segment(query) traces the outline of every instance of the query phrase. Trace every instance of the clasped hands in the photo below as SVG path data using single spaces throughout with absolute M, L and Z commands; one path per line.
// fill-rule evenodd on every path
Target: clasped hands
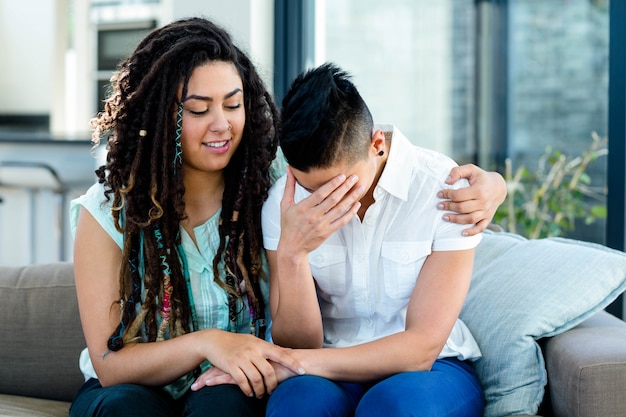
M 352 219 L 360 207 L 359 200 L 364 192 L 363 187 L 356 186 L 358 179 L 354 176 L 339 175 L 327 182 L 309 196 L 296 204 L 294 200 L 296 179 L 288 168 L 284 195 L 281 201 L 281 230 L 280 245 L 290 249 L 291 253 L 305 256 L 320 245 L 325 239 Z M 204 387 L 225 384 L 237 384 L 246 395 L 260 397 L 273 391 L 280 381 L 304 373 L 299 362 L 293 357 L 291 349 L 283 348 L 257 339 L 259 344 L 251 343 L 246 346 L 224 346 L 221 350 L 224 356 L 216 354 L 220 359 L 212 362 L 212 367 L 199 376 L 191 387 L 194 392 Z M 245 339 L 228 338 L 233 341 Z

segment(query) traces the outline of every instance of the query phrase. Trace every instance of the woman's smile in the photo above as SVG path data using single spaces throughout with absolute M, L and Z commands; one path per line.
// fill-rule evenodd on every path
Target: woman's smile
M 203 145 L 209 148 L 210 151 L 216 153 L 222 153 L 227 152 L 230 147 L 230 139 L 229 139 L 224 140 L 207 142 L 203 142 Z

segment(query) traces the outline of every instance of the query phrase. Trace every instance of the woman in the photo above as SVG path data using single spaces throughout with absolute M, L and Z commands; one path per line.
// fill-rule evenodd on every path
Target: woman
M 266 281 L 260 229 L 260 208 L 270 185 L 270 165 L 276 155 L 277 111 L 251 61 L 232 43 L 229 34 L 205 19 L 191 19 L 175 22 L 149 34 L 120 66 L 104 111 L 94 121 L 94 138 L 109 137 L 107 163 L 97 171 L 99 182 L 71 205 L 75 232 L 75 276 L 82 324 L 88 348 L 81 357 L 81 368 L 88 379 L 72 404 L 72 416 L 105 415 L 204 415 L 255 416 L 264 415 L 264 395 L 278 384 L 270 360 L 298 373 L 299 365 L 285 350 L 264 341 L 269 320 Z M 225 386 L 193 393 L 187 389 L 197 373 L 211 364 L 232 372 L 240 387 Z

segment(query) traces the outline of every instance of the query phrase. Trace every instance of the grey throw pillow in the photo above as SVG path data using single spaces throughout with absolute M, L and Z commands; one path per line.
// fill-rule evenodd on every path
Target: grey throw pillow
M 529 240 L 518 235 L 486 231 L 482 241 L 477 247 L 472 284 L 460 317 L 471 330 L 481 349 L 483 356 L 475 365 L 486 396 L 485 417 L 495 417 L 536 413 L 542 400 L 547 379 L 544 361 L 537 339 L 554 336 L 573 327 L 608 305 L 626 289 L 626 254 L 597 244 L 561 238 Z

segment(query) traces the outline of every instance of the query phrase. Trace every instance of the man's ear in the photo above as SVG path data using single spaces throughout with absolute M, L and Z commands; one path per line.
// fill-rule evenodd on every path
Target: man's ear
M 371 141 L 372 152 L 377 155 L 381 155 L 381 152 L 385 153 L 387 151 L 387 147 L 385 141 L 385 135 L 383 130 L 377 130 L 373 133 Z

